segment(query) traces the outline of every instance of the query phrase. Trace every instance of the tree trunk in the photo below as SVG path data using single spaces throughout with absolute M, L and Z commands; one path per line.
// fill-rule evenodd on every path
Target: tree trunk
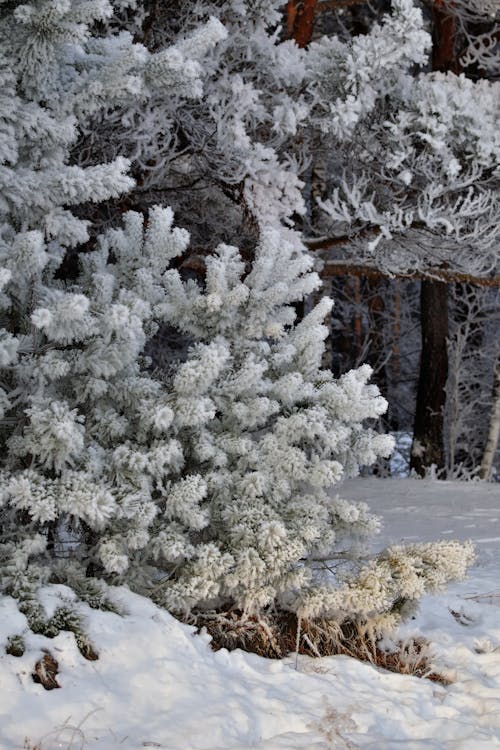
M 493 388 L 493 398 L 488 430 L 487 440 L 482 460 L 480 471 L 481 478 L 486 480 L 490 479 L 500 434 L 500 356 L 498 356 L 496 364 L 494 385 Z
M 433 41 L 432 64 L 433 70 L 446 72 L 451 71 L 457 73 L 459 68 L 455 53 L 455 45 L 456 23 L 455 19 L 446 8 L 443 0 L 435 0 L 433 10 Z
M 400 352 L 401 316 L 401 305 L 400 282 L 397 278 L 394 281 L 393 290 L 393 316 L 392 333 L 393 335 L 391 364 L 392 368 L 392 381 L 395 382 L 399 379 L 400 373 Z
M 433 464 L 439 469 L 444 467 L 443 415 L 445 403 L 445 389 L 448 372 L 447 338 L 448 334 L 448 289 L 445 283 L 434 281 L 421 281 L 421 328 L 422 344 L 419 381 L 415 414 L 414 431 L 410 466 L 420 475 L 425 475 L 425 468 Z
M 307 47 L 312 38 L 317 6 L 317 0 L 303 0 L 300 2 L 297 0 L 289 0 L 286 5 L 286 24 L 287 36 L 294 39 L 298 46 L 302 48 Z
M 445 466 L 443 425 L 446 400 L 445 388 L 448 374 L 447 340 L 448 332 L 448 289 L 445 283 L 434 281 L 421 281 L 421 325 L 422 347 L 410 467 L 421 475 L 425 475 L 425 467 L 433 464 L 439 469 Z M 455 69 L 455 19 L 447 12 L 443 0 L 434 0 L 433 11 L 433 39 L 432 64 L 433 70 L 447 71 Z

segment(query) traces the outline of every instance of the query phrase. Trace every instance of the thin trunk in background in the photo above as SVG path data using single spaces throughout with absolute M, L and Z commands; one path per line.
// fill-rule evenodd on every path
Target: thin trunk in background
M 486 444 L 481 464 L 480 473 L 481 478 L 487 480 L 491 478 L 494 460 L 499 440 L 500 432 L 500 354 L 496 361 L 495 376 L 493 391 L 492 408 L 491 410 Z
M 394 279 L 393 306 L 393 315 L 392 330 L 393 334 L 392 349 L 392 362 L 391 360 L 392 377 L 393 381 L 398 380 L 400 375 L 400 351 L 401 313 L 401 306 L 400 283 L 398 279 Z
M 457 73 L 459 72 L 459 67 L 455 52 L 455 45 L 456 23 L 454 16 L 447 10 L 444 0 L 434 0 L 433 15 L 433 40 L 432 63 L 433 70 L 445 72 L 450 71 Z
M 385 298 L 390 294 L 390 287 L 386 280 L 366 279 L 365 283 L 368 309 L 368 351 L 366 360 L 374 369 L 378 386 L 383 394 L 387 394 L 389 389 L 388 384 L 388 363 L 392 354 L 387 352 L 386 339 L 386 324 L 387 312 Z
M 444 436 L 444 413 L 446 402 L 446 385 L 448 374 L 447 342 L 448 334 L 448 286 L 440 281 L 424 280 L 421 287 L 421 325 L 422 347 L 414 424 L 414 431 L 410 467 L 421 475 L 425 475 L 425 468 L 435 464 L 437 469 L 443 469 L 445 465 Z M 456 69 L 454 44 L 455 40 L 455 20 L 446 10 L 443 0 L 435 0 L 433 10 L 433 44 L 432 61 L 433 71 L 450 71 Z
M 421 475 L 425 475 L 425 468 L 433 464 L 439 469 L 445 465 L 443 430 L 443 411 L 445 403 L 445 390 L 448 374 L 448 356 L 447 347 L 448 325 L 448 289 L 445 283 L 425 280 L 421 282 L 421 326 L 422 346 L 411 458 L 411 468 Z
M 352 281 L 354 293 L 353 300 L 354 298 L 354 309 L 353 328 L 354 334 L 355 356 L 356 362 L 358 362 L 361 356 L 362 348 L 362 325 L 361 302 L 361 281 L 359 277 L 353 277 Z

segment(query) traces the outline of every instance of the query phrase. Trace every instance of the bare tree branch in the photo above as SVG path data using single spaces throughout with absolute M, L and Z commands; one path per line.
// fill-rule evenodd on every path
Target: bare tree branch
M 500 287 L 500 276 L 488 277 L 480 277 L 461 272 L 454 271 L 443 269 L 431 269 L 406 272 L 391 273 L 372 266 L 351 263 L 343 261 L 327 261 L 320 275 L 326 278 L 336 276 L 349 275 L 358 277 L 377 278 L 406 278 L 423 279 L 441 281 L 447 283 L 468 283 L 472 285 L 492 288 Z

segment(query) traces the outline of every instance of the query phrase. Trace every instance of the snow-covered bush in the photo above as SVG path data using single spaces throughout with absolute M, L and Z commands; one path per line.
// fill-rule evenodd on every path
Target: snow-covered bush
M 70 273 L 60 267 L 68 249 L 87 241 L 89 227 L 70 208 L 117 197 L 131 186 L 124 158 L 84 167 L 69 163 L 72 148 L 87 118 L 106 107 L 148 101 L 162 89 L 164 97 L 201 97 L 203 69 L 191 55 L 203 39 L 206 54 L 226 36 L 219 20 L 213 18 L 192 44 L 187 35 L 153 55 L 126 34 L 92 35 L 91 22 L 105 20 L 112 10 L 106 1 L 44 0 L 32 5 L 5 4 L 0 12 L 4 91 L 0 112 L 6 147 L 2 156 L 0 278 L 2 285 L 0 331 L 2 473 L 0 499 L 2 591 L 16 597 L 32 623 L 44 619 L 35 591 L 43 581 L 65 582 L 98 604 L 106 595 L 98 579 L 125 583 L 182 615 L 197 610 L 234 608 L 259 613 L 275 605 L 306 616 L 375 618 L 401 609 L 401 603 L 463 571 L 471 550 L 453 545 L 393 550 L 355 573 L 353 539 L 376 530 L 377 523 L 366 510 L 330 494 L 331 487 L 391 450 L 392 442 L 365 424 L 387 408 L 365 365 L 337 380 L 321 366 L 331 300 L 324 298 L 300 321 L 294 305 L 309 297 L 321 285 L 297 232 L 283 225 L 297 206 L 287 198 L 287 185 L 298 186 L 293 165 L 267 206 L 263 184 L 253 192 L 259 239 L 250 259 L 228 244 L 218 244 L 206 259 L 203 283 L 186 279 L 178 265 L 190 246 L 188 231 L 174 226 L 172 209 L 156 206 L 147 213 L 125 212 L 120 225 L 103 233 Z M 165 325 L 178 329 L 189 343 L 185 356 L 158 370 L 145 354 L 147 343 Z M 325 562 L 335 557 L 345 564 L 345 579 L 331 576 Z
M 2 480 L 4 587 L 21 598 L 30 592 L 30 581 L 82 579 L 91 571 L 109 580 L 123 581 L 181 614 L 196 608 L 234 606 L 256 612 L 277 603 L 306 615 L 382 614 L 402 597 L 415 599 L 433 578 L 445 580 L 451 561 L 459 572 L 469 554 L 454 548 L 442 558 L 440 575 L 400 549 L 363 570 L 360 578 L 333 589 L 317 582 L 325 575 L 320 560 L 350 556 L 350 537 L 375 531 L 377 522 L 363 508 L 330 496 L 330 487 L 392 449 L 391 440 L 370 430 L 363 423 L 387 408 L 376 387 L 366 384 L 371 371 L 365 366 L 336 380 L 320 367 L 326 330 L 321 321 L 332 305 L 326 297 L 297 325 L 292 303 L 315 290 L 319 280 L 294 232 L 264 231 L 249 274 L 236 248 L 221 244 L 207 260 L 205 288 L 183 280 L 170 262 L 187 250 L 188 233 L 172 226 L 172 211 L 158 208 L 151 212 L 146 225 L 139 213 L 125 214 L 123 229 L 112 230 L 102 238 L 98 249 L 82 257 L 82 275 L 71 291 L 55 286 L 40 296 L 30 315 L 38 347 L 21 354 L 9 371 L 22 394 L 25 417 L 7 439 L 7 468 Z M 140 352 L 159 322 L 176 326 L 194 341 L 185 362 L 175 363 L 169 372 L 151 373 Z M 60 550 L 71 543 L 70 564 Z

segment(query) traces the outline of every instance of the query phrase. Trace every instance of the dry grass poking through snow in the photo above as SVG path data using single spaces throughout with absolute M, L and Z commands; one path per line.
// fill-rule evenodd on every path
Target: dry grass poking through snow
M 23 750 L 48 750 L 52 748 L 59 748 L 62 750 L 83 750 L 86 745 L 85 737 L 82 726 L 87 719 L 100 709 L 91 710 L 77 725 L 71 725 L 68 721 L 44 735 L 42 738 L 35 743 L 27 737 L 24 741 Z
M 229 651 L 240 649 L 273 659 L 280 659 L 292 653 L 317 657 L 336 655 L 346 655 L 392 672 L 420 677 L 446 685 L 451 683 L 446 677 L 433 670 L 431 665 L 430 644 L 423 638 L 414 638 L 397 641 L 391 651 L 381 647 L 380 642 L 369 629 L 349 620 L 339 623 L 328 619 L 300 620 L 293 614 L 282 612 L 263 618 L 244 614 L 240 611 L 231 611 L 223 613 L 205 613 L 197 615 L 196 624 L 200 632 L 204 628 L 212 637 L 211 647 L 216 651 L 224 647 Z

